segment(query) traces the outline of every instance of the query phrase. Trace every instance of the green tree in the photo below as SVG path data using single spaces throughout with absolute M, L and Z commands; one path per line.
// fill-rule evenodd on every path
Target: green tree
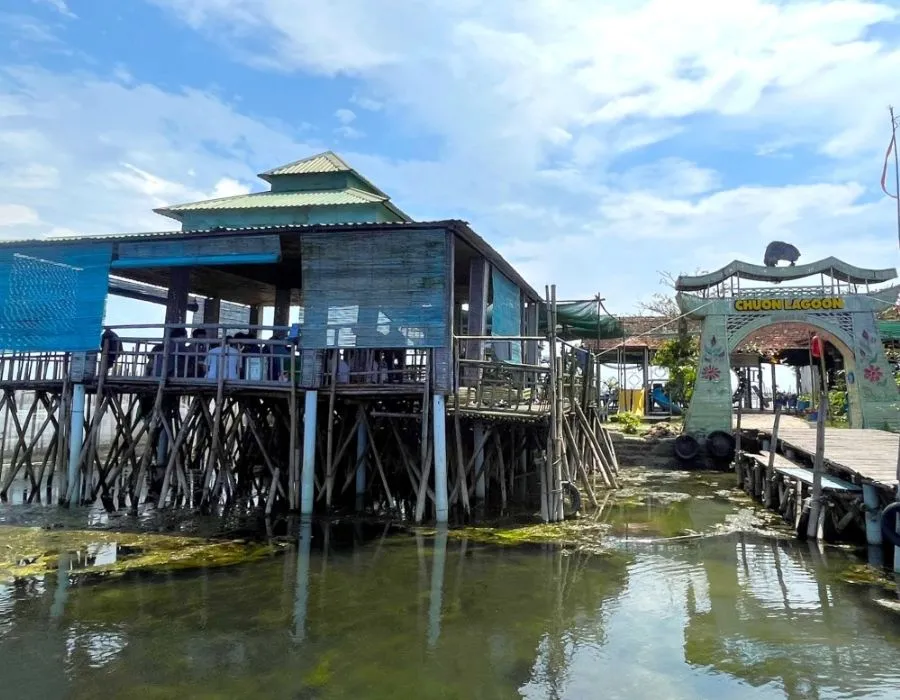
M 667 385 L 667 391 L 671 400 L 682 405 L 688 404 L 692 396 L 696 379 L 699 360 L 699 342 L 697 338 L 680 333 L 679 337 L 663 342 L 654 355 L 652 362 L 655 366 L 666 368 L 669 374 L 669 381 Z

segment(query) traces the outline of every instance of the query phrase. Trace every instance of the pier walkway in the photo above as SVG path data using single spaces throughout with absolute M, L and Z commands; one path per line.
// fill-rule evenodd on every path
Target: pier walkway
M 898 434 L 874 429 L 850 429 L 825 427 L 825 468 L 855 484 L 873 483 L 886 488 L 897 488 Z M 788 449 L 800 456 L 813 460 L 816 448 L 816 435 L 815 424 L 793 416 L 781 415 L 778 438 L 783 450 Z M 774 419 L 774 414 L 744 414 L 741 420 L 742 430 L 757 431 L 761 436 L 771 437 Z

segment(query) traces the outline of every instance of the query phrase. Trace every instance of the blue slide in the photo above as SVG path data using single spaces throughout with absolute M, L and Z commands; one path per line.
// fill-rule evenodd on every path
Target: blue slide
M 682 413 L 682 409 L 678 406 L 671 403 L 668 396 L 663 391 L 661 387 L 655 387 L 652 392 L 651 395 L 652 400 L 664 410 L 668 411 L 674 415 L 679 415 Z

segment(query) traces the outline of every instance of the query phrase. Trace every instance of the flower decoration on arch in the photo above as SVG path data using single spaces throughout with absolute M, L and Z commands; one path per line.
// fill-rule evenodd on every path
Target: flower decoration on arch
M 702 378 L 708 381 L 718 381 L 721 377 L 721 372 L 719 368 L 713 365 L 708 364 L 704 366 L 701 370 L 701 374 Z
M 868 381 L 874 383 L 879 383 L 883 378 L 883 373 L 880 367 L 874 364 L 871 364 L 864 369 L 864 378 Z

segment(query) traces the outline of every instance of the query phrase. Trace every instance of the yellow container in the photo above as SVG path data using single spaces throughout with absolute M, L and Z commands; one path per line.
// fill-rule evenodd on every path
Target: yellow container
M 618 404 L 620 412 L 629 412 L 636 413 L 642 416 L 645 414 L 645 391 L 642 389 L 630 389 L 624 390 L 620 389 L 619 392 Z

